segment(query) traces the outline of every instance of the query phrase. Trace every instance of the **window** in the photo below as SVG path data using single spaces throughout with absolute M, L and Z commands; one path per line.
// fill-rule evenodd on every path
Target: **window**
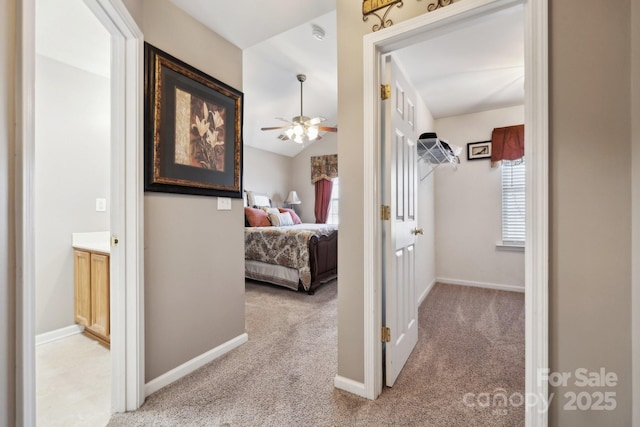
M 502 164 L 502 236 L 503 243 L 519 245 L 523 245 L 525 241 L 525 163 L 524 159 L 512 161 L 504 160 Z
M 331 198 L 329 206 L 329 212 L 327 220 L 328 224 L 339 224 L 339 178 L 334 178 L 332 181 L 333 185 L 332 189 Z

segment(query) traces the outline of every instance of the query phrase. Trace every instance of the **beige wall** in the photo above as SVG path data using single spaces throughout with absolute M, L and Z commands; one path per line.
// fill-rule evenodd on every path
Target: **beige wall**
M 217 198 L 159 193 L 145 193 L 145 327 L 146 381 L 150 380 L 244 333 L 244 279 L 243 206 L 242 199 L 233 199 L 231 211 L 217 211 Z M 146 41 L 237 89 L 242 90 L 242 51 L 212 32 L 176 7 L 168 0 L 145 0 L 142 27 Z
M 15 144 L 15 67 L 16 63 L 15 50 L 15 33 L 16 29 L 15 14 L 16 4 L 15 0 L 0 0 L 0 82 L 0 255 L 0 324 L 0 384 L 0 427 L 9 427 L 15 424 L 15 326 L 15 235 L 14 230 L 15 170 L 14 166 Z
M 290 157 L 277 154 L 245 145 L 244 148 L 244 179 L 243 183 L 245 190 L 266 194 L 272 199 L 273 206 L 282 207 L 290 189 L 292 162 Z
M 447 165 L 440 166 L 435 172 L 436 240 L 436 274 L 445 283 L 447 278 L 453 281 L 474 282 L 518 287 L 524 290 L 524 253 L 498 249 L 495 244 L 502 240 L 502 201 L 501 168 L 490 168 L 490 160 L 467 161 L 466 143 L 490 140 L 493 128 L 520 124 L 524 123 L 524 106 L 518 106 L 439 119 L 433 124 L 439 137 L 463 148 L 457 170 Z
M 322 138 L 305 149 L 292 159 L 292 171 L 289 182 L 290 190 L 295 190 L 302 203 L 294 207 L 303 222 L 310 223 L 315 223 L 315 185 L 311 183 L 311 174 L 310 157 L 315 156 L 334 154 L 338 153 L 337 142 L 337 133 L 326 133 Z M 345 197 L 351 197 L 343 192 L 340 196 L 340 204 Z M 339 172 L 341 166 L 339 157 L 338 162 Z
M 616 410 L 612 412 L 561 411 L 560 399 L 555 399 L 549 425 L 629 425 L 631 414 L 631 316 L 630 307 L 631 287 L 630 258 L 631 210 L 629 86 L 629 2 L 612 6 L 607 2 L 569 0 L 561 2 L 550 2 L 551 164 L 550 176 L 551 198 L 550 357 L 551 369 L 572 370 L 581 367 L 596 369 L 602 366 L 617 373 L 620 379 Z M 362 36 L 371 31 L 372 20 L 362 24 L 361 5 L 355 2 L 338 2 L 339 121 L 341 125 L 338 144 L 341 163 L 341 187 L 355 196 L 340 203 L 345 218 L 341 228 L 340 253 L 340 282 L 350 284 L 340 288 L 338 341 L 339 345 L 338 374 L 356 381 L 363 381 L 363 316 L 362 199 L 358 192 L 362 187 L 363 164 L 362 157 Z M 396 9 L 388 16 L 396 22 L 425 13 L 425 2 L 408 2 L 400 9 Z
M 337 1 L 338 63 L 338 120 L 340 127 L 338 134 L 338 149 L 341 193 L 351 195 L 340 200 L 340 236 L 338 250 L 339 263 L 338 334 L 338 375 L 360 382 L 364 381 L 364 353 L 363 258 L 363 163 L 363 145 L 362 130 L 363 126 L 362 43 L 362 36 L 368 32 L 368 26 L 362 25 L 361 3 L 353 1 Z
M 615 389 L 618 408 L 613 412 L 595 411 L 588 413 L 563 410 L 563 393 L 575 387 L 551 389 L 557 395 L 550 414 L 550 424 L 566 426 L 593 425 L 631 425 L 631 339 L 630 282 L 631 236 L 630 89 L 630 2 L 619 2 L 614 6 L 594 0 L 567 0 L 560 2 L 550 2 L 551 57 L 550 62 L 550 183 L 551 188 L 550 289 L 550 370 L 571 372 L 580 367 L 595 370 L 603 367 L 618 374 L 619 384 Z
M 135 20 L 137 25 L 142 29 L 143 20 L 144 4 L 145 0 L 121 0 L 127 9 L 132 18 Z

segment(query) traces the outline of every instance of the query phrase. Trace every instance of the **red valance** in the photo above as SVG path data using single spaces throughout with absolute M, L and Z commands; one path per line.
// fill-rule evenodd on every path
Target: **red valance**
M 491 158 L 492 168 L 500 164 L 502 160 L 516 160 L 524 157 L 524 125 L 516 125 L 512 126 L 499 128 L 495 128 L 492 133 L 492 154 Z

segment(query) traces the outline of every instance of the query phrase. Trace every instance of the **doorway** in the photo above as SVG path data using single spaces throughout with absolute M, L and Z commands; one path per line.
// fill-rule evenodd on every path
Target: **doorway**
M 111 358 L 107 347 L 83 334 L 81 323 L 85 325 L 85 332 L 100 325 L 102 339 L 109 343 L 108 255 L 110 222 L 110 130 L 111 126 L 110 83 L 111 56 L 110 34 L 81 0 L 67 0 L 55 3 L 36 0 L 35 147 L 35 250 L 36 344 L 37 424 L 62 423 L 73 425 L 75 420 L 85 420 L 97 424 L 106 424 L 111 414 Z M 75 276 L 77 259 L 86 259 L 88 264 L 103 270 L 105 280 L 100 281 L 86 268 L 86 294 L 81 293 L 80 278 Z M 79 247 L 87 257 L 77 258 L 74 251 Z M 97 316 L 100 304 L 105 312 L 102 320 Z M 105 284 L 102 292 L 89 284 Z M 87 316 L 80 314 L 81 307 L 87 310 Z M 83 304 L 82 295 L 86 295 L 87 305 Z M 107 261 L 96 264 L 99 258 Z
M 528 167 L 526 175 L 527 189 L 525 271 L 526 351 L 526 392 L 536 397 L 547 396 L 547 384 L 537 380 L 537 371 L 547 366 L 548 352 L 548 282 L 548 184 L 548 145 L 547 16 L 546 1 L 531 0 L 525 3 L 525 116 L 527 148 Z M 436 33 L 521 3 L 521 1 L 490 0 L 460 2 L 431 13 L 425 14 L 381 32 L 368 34 L 364 38 L 364 150 L 365 168 L 364 191 L 364 211 L 372 213 L 365 216 L 364 273 L 365 334 L 364 339 L 365 354 L 373 357 L 365 357 L 364 390 L 366 397 L 373 399 L 382 391 L 381 343 L 378 338 L 381 324 L 381 273 L 378 267 L 380 254 L 380 230 L 378 218 L 374 215 L 381 203 L 375 188 L 380 168 L 378 155 L 380 151 L 379 116 L 377 97 L 379 90 L 379 67 L 381 55 Z M 543 411 L 528 410 L 526 416 L 527 425 L 543 425 L 547 419 Z
M 111 342 L 112 392 L 112 412 L 137 409 L 144 402 L 143 274 L 142 167 L 142 98 L 142 34 L 121 0 L 85 0 L 86 4 L 111 35 L 111 148 L 109 156 L 111 162 L 110 197 L 110 234 L 121 242 L 117 247 L 112 245 L 111 290 L 111 329 L 113 338 Z M 34 180 L 36 172 L 35 155 L 35 112 L 33 108 L 35 84 L 35 0 L 25 0 L 17 5 L 19 61 L 17 105 L 18 110 L 17 143 L 18 160 L 16 165 L 17 183 L 17 229 L 16 233 L 18 282 L 16 313 L 17 323 L 17 338 L 16 419 L 18 425 L 35 425 L 35 262 L 34 207 L 36 202 Z

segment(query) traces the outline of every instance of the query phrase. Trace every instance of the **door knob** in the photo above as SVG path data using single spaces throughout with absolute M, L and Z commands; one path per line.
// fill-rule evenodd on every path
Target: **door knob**
M 423 235 L 423 229 L 421 228 L 416 228 L 412 230 L 412 234 L 419 235 L 417 234 Z

